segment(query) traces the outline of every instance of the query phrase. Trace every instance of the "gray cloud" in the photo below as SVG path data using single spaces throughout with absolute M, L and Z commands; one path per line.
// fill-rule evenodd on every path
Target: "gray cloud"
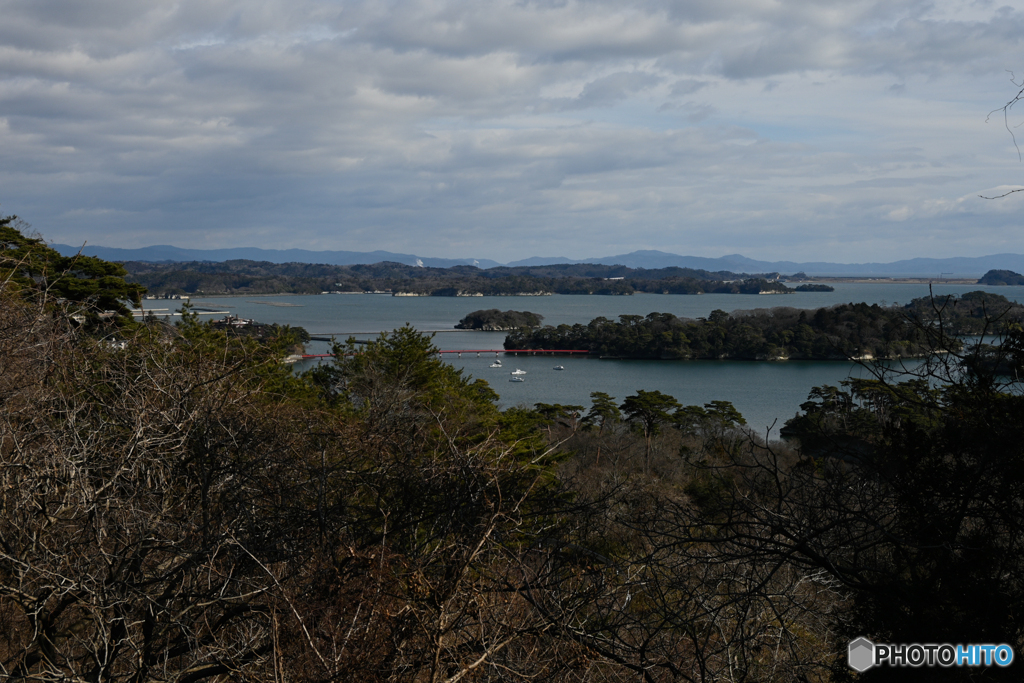
M 943 256 L 946 243 L 966 254 L 1008 249 L 1009 205 L 970 201 L 975 191 L 1022 180 L 1009 135 L 983 116 L 1012 93 L 1004 70 L 1020 49 L 1024 15 L 1015 9 L 957 3 L 799 0 L 769 4 L 745 0 L 671 2 L 444 2 L 183 0 L 179 2 L 0 0 L 0 202 L 53 240 L 127 246 L 151 244 L 377 249 L 504 260 L 554 252 L 580 257 L 642 247 L 712 255 L 739 251 L 763 258 L 820 258 L 867 259 L 884 247 L 897 256 Z

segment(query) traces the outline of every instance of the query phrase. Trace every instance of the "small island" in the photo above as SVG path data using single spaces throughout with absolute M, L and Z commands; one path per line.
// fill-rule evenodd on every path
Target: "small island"
M 813 283 L 811 284 L 803 284 L 796 287 L 794 291 L 801 292 L 834 292 L 834 287 L 823 284 Z
M 503 312 L 497 309 L 476 310 L 462 319 L 454 328 L 459 329 L 489 331 L 506 331 L 538 327 L 543 319 L 541 315 L 526 311 L 517 311 L 509 310 Z
M 994 269 L 989 271 L 978 280 L 977 284 L 993 286 L 1005 286 L 1024 285 L 1024 275 L 1008 270 L 998 270 Z

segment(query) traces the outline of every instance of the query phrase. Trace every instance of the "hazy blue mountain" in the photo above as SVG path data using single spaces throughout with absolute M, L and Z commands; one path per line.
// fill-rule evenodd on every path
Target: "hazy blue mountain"
M 627 254 L 590 259 L 586 261 L 611 265 L 618 264 L 633 268 L 643 268 L 648 269 L 674 267 L 701 269 L 710 271 L 755 272 L 766 272 L 778 270 L 772 263 L 756 261 L 737 254 L 717 258 L 685 256 L 654 250 L 641 250 Z
M 714 258 L 686 256 L 651 250 L 644 250 L 626 254 L 575 261 L 608 264 L 619 264 L 634 268 L 660 268 L 673 266 L 718 271 L 724 270 L 740 273 L 760 273 L 777 272 L 788 274 L 802 271 L 810 275 L 861 276 L 904 276 L 939 277 L 941 273 L 947 276 L 979 277 L 986 272 L 993 269 L 1021 271 L 1024 266 L 1024 254 L 1000 254 L 978 257 L 957 257 L 941 259 L 927 258 L 918 258 L 887 263 L 870 263 L 844 264 L 825 262 L 759 261 L 737 254 Z
M 562 264 L 583 263 L 597 263 L 598 261 L 590 259 L 580 260 L 575 260 L 564 257 L 532 257 L 503 264 L 509 267 L 517 267 L 524 266 L 528 267 L 535 266 L 542 266 Z
M 166 245 L 160 245 L 131 249 L 87 245 L 81 249 L 83 254 L 113 261 L 146 261 L 150 262 L 173 261 L 206 261 L 217 262 L 240 259 L 278 263 L 296 262 L 341 265 L 369 264 L 390 261 L 411 265 L 446 268 L 457 265 L 476 265 L 482 268 L 488 268 L 503 265 L 491 260 L 433 258 L 382 251 L 364 252 L 342 251 L 315 251 L 298 249 L 274 250 L 246 247 L 222 249 L 187 249 Z M 51 244 L 59 253 L 70 256 L 78 253 L 80 248 L 62 244 Z
M 826 262 L 761 261 L 736 254 L 715 258 L 679 255 L 656 250 L 642 250 L 620 255 L 575 260 L 561 257 L 533 257 L 505 264 L 487 259 L 456 259 L 427 257 L 383 251 L 363 252 L 346 251 L 276 250 L 243 247 L 226 249 L 187 249 L 165 245 L 129 249 L 88 245 L 82 250 L 85 254 L 115 261 L 219 261 L 242 259 L 280 263 L 294 262 L 339 265 L 369 264 L 390 261 L 406 264 L 445 268 L 457 265 L 475 265 L 481 268 L 489 268 L 501 265 L 516 266 L 540 266 L 564 263 L 595 263 L 648 269 L 677 267 L 740 273 L 777 273 L 790 274 L 802 271 L 810 275 L 936 277 L 941 276 L 978 277 L 990 270 L 1010 270 L 1024 273 L 1024 254 L 999 254 L 980 257 L 920 258 L 884 263 L 843 264 Z M 53 248 L 66 255 L 78 253 L 79 247 L 53 243 Z

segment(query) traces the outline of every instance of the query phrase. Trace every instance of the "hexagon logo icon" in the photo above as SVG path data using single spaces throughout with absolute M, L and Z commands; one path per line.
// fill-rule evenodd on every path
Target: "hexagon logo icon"
M 863 672 L 873 666 L 874 662 L 874 644 L 862 636 L 850 642 L 848 652 L 848 663 L 851 668 L 859 672 Z

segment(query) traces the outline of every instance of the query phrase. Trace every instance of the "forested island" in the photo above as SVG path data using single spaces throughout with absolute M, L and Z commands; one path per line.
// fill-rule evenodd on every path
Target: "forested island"
M 558 294 L 596 295 L 628 295 L 639 292 L 671 294 L 736 293 L 745 294 L 790 293 L 795 291 L 775 279 L 778 274 L 741 274 L 674 267 L 648 270 L 597 264 L 565 264 L 548 266 L 481 268 L 466 266 L 431 268 L 387 262 L 369 265 L 342 266 L 294 263 L 283 264 L 238 260 L 219 263 L 200 262 L 178 263 L 126 262 L 128 280 L 146 288 L 152 296 L 187 295 L 275 294 L 288 293 L 304 294 L 382 292 L 398 295 L 433 296 L 512 296 Z
M 652 313 L 646 316 L 622 315 L 617 322 L 600 316 L 587 324 L 563 325 L 513 331 L 505 339 L 505 349 L 584 349 L 603 357 L 670 360 L 679 359 L 798 360 L 894 359 L 926 356 L 935 350 L 935 325 L 941 321 L 950 351 L 961 348 L 957 336 L 1005 331 L 1009 324 L 1024 321 L 1024 306 L 1009 301 L 1004 297 L 979 291 L 958 297 L 920 298 L 903 307 L 884 307 L 862 303 L 841 305 L 809 311 L 788 307 L 733 312 L 713 311 L 707 319 L 682 319 L 667 313 Z
M 978 280 L 978 284 L 996 286 L 1024 285 L 1024 275 L 1008 270 L 998 270 L 994 269 L 989 271 Z
M 454 328 L 459 329 L 493 331 L 502 331 L 538 327 L 543 319 L 541 315 L 526 311 L 517 311 L 509 310 L 503 312 L 497 309 L 487 309 L 472 312 L 463 318 Z
M 847 683 L 861 678 L 846 666 L 849 641 L 1006 644 L 1019 654 L 1024 646 L 1024 399 L 1018 375 L 995 376 L 955 349 L 953 330 L 1004 329 L 1008 337 L 994 352 L 1015 367 L 1024 366 L 1024 328 L 1014 324 L 1020 308 L 988 294 L 916 302 L 902 314 L 924 332 L 933 357 L 910 373 L 875 366 L 876 378 L 813 388 L 782 442 L 764 438 L 725 400 L 685 406 L 668 394 L 640 389 L 628 397 L 592 393 L 589 406 L 543 403 L 500 410 L 493 389 L 440 360 L 430 337 L 404 326 L 365 344 L 337 345 L 333 361 L 300 375 L 281 363 L 296 332 L 282 326 L 265 335 L 235 335 L 187 314 L 174 327 L 156 319 L 133 320 L 127 310 L 143 293 L 116 263 L 64 258 L 0 220 L 0 670 L 6 680 L 85 681 L 452 683 L 482 681 L 565 683 Z M 864 680 L 1020 682 L 1020 661 L 1010 666 L 879 669 Z M 888 309 L 855 304 L 821 310 L 823 330 L 866 324 L 866 335 L 886 332 Z M 711 315 L 714 330 L 739 329 L 751 315 Z M 654 315 L 615 324 L 638 333 Z M 814 330 L 818 310 L 801 323 Z

